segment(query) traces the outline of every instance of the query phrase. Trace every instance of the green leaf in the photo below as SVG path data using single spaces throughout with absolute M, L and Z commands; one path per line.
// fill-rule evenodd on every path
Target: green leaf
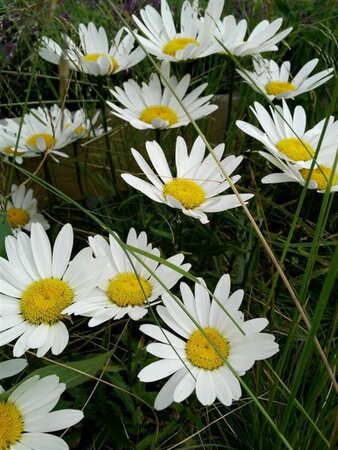
M 60 378 L 60 382 L 65 383 L 68 389 L 79 385 L 89 380 L 91 376 L 95 376 L 105 365 L 111 356 L 111 352 L 107 352 L 101 355 L 69 363 L 61 363 L 51 364 L 45 367 L 36 370 L 29 374 L 23 381 L 27 380 L 33 376 L 37 375 L 41 377 L 45 377 L 51 375 L 56 375 Z M 6 400 L 13 390 L 16 389 L 17 385 L 10 389 L 0 395 L 0 400 Z
M 12 231 L 7 219 L 7 215 L 2 210 L 0 213 L 0 256 L 2 257 L 6 257 L 5 243 L 5 239 L 7 235 L 12 235 Z

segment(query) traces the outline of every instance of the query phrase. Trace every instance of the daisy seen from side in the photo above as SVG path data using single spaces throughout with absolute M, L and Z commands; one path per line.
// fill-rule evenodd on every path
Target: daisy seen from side
M 181 9 L 180 20 L 180 28 L 177 32 L 174 20 L 173 15 L 166 0 L 161 0 L 161 13 L 158 13 L 154 7 L 148 5 L 140 11 L 141 20 L 133 14 L 133 18 L 140 31 L 147 37 L 138 36 L 139 40 L 149 53 L 155 55 L 158 59 L 176 62 L 196 59 L 216 53 L 218 47 L 213 38 L 213 33 L 220 18 L 224 2 L 223 0 L 209 0 L 204 16 L 203 20 L 200 19 L 199 12 L 198 1 L 191 2 L 187 0 L 183 2 Z
M 1 275 L 0 280 L 0 346 L 7 344 L 17 339 L 14 345 L 13 354 L 17 357 L 22 355 L 29 349 L 37 349 L 37 357 L 44 356 L 51 348 L 52 354 L 57 355 L 63 351 L 69 340 L 68 330 L 64 322 L 66 318 L 63 312 L 72 302 L 80 298 L 90 298 L 100 275 L 100 261 L 93 258 L 90 249 L 83 249 L 70 261 L 73 244 L 73 231 L 70 224 L 64 225 L 58 234 L 52 250 L 49 239 L 41 224 L 32 223 L 30 238 L 26 233 L 19 231 L 16 237 L 7 236 L 5 240 L 6 253 L 8 259 L 0 258 Z
M 201 137 L 196 138 L 189 155 L 185 140 L 181 137 L 177 137 L 175 158 L 176 166 L 176 176 L 173 176 L 163 150 L 155 140 L 146 142 L 147 153 L 155 171 L 149 165 L 138 151 L 132 148 L 132 153 L 143 174 L 147 177 L 150 183 L 130 174 L 121 174 L 122 178 L 129 184 L 155 201 L 179 209 L 188 216 L 198 219 L 204 224 L 208 222 L 207 213 L 223 211 L 241 206 L 240 202 L 235 194 L 218 195 L 231 187 L 211 154 L 205 157 L 206 146 Z M 225 147 L 223 143 L 214 148 L 214 153 L 219 163 L 229 176 L 236 170 L 243 158 L 232 155 L 222 158 Z M 241 194 L 241 199 L 246 203 L 254 194 Z M 240 175 L 231 176 L 231 180 L 235 183 L 240 179 Z
M 118 31 L 110 46 L 105 29 L 102 27 L 97 28 L 92 21 L 87 26 L 83 24 L 79 24 L 79 30 L 80 46 L 78 47 L 71 38 L 64 34 L 62 36 L 64 43 L 64 48 L 51 39 L 45 36 L 43 38 L 39 53 L 42 58 L 54 64 L 59 64 L 63 55 L 71 69 L 95 76 L 104 76 L 117 73 L 128 69 L 139 63 L 146 55 L 140 47 L 134 48 L 135 40 L 133 36 L 122 28 Z
M 117 320 L 127 315 L 134 320 L 138 320 L 147 314 L 149 306 L 165 292 L 165 288 L 158 282 L 157 277 L 163 282 L 167 289 L 171 289 L 178 281 L 182 277 L 181 273 L 145 255 L 139 254 L 141 262 L 136 259 L 130 251 L 123 249 L 114 236 L 109 235 L 109 244 L 100 234 L 89 238 L 89 244 L 96 257 L 107 258 L 105 263 L 95 296 L 91 300 L 85 299 L 80 299 L 68 307 L 65 312 L 76 315 L 90 316 L 89 326 L 95 326 L 111 319 Z M 160 251 L 149 243 L 146 233 L 142 232 L 137 236 L 135 229 L 131 228 L 127 238 L 127 245 L 134 247 L 148 253 L 156 258 L 160 257 Z M 173 264 L 179 270 L 189 271 L 191 264 L 183 263 L 184 257 L 181 253 L 165 259 L 168 263 Z
M 59 383 L 59 378 L 55 375 L 51 375 L 43 378 L 38 376 L 34 376 L 23 382 L 15 389 L 11 393 L 6 400 L 0 400 L 0 448 L 8 450 L 38 450 L 42 449 L 55 450 L 65 450 L 69 449 L 68 444 L 61 438 L 48 433 L 65 429 L 74 425 L 83 419 L 83 412 L 79 410 L 69 409 L 60 409 L 56 411 L 52 411 L 58 402 L 66 387 L 64 383 Z
M 245 36 L 247 32 L 247 21 L 243 19 L 237 23 L 233 15 L 224 16 L 223 20 L 218 22 L 215 31 L 215 38 L 219 45 L 218 52 L 225 54 L 229 52 L 237 57 L 241 57 L 249 55 L 255 55 L 270 51 L 277 51 L 279 46 L 275 45 L 279 43 L 292 31 L 292 27 L 286 29 L 286 30 L 278 32 L 282 25 L 283 20 L 279 18 L 271 22 L 264 20 L 259 23 L 245 41 Z
M 282 98 L 282 106 L 270 107 L 270 112 L 257 102 L 250 108 L 257 119 L 262 129 L 243 121 L 237 120 L 236 125 L 245 133 L 262 143 L 271 154 L 288 162 L 302 164 L 312 159 L 321 139 L 320 154 L 324 157 L 330 157 L 336 153 L 337 149 L 338 121 L 334 121 L 334 117 L 330 117 L 322 141 L 321 136 L 325 126 L 326 119 L 322 120 L 312 128 L 306 131 L 306 125 L 307 121 L 305 109 L 300 106 L 296 106 L 292 114 L 286 102 Z
M 7 219 L 13 231 L 17 232 L 22 229 L 30 231 L 33 223 L 40 223 L 46 231 L 50 226 L 48 222 L 38 210 L 38 206 L 37 199 L 33 195 L 33 190 L 31 189 L 26 190 L 25 185 L 16 186 L 14 183 L 11 188 L 11 193 L 10 198 L 7 202 L 6 207 Z
M 223 275 L 217 284 L 214 294 L 215 298 L 211 300 L 204 282 L 200 278 L 200 284 L 196 283 L 194 292 L 184 283 L 180 284 L 182 302 L 167 295 L 162 295 L 163 305 L 157 306 L 156 310 L 167 328 L 149 324 L 141 325 L 140 330 L 157 341 L 147 346 L 147 352 L 161 359 L 143 368 L 138 376 L 141 381 L 146 382 L 156 381 L 170 376 L 158 394 L 155 401 L 155 409 L 161 410 L 167 407 L 173 402 L 182 402 L 195 391 L 198 401 L 204 405 L 211 405 L 217 400 L 228 406 L 241 397 L 241 386 L 236 376 L 242 376 L 254 365 L 255 361 L 266 359 L 277 353 L 279 348 L 273 335 L 261 332 L 268 324 L 267 319 L 261 318 L 244 321 L 243 314 L 239 310 L 244 294 L 243 290 L 237 290 L 230 296 L 230 275 Z
M 178 99 L 164 83 L 157 74 L 153 73 L 148 84 L 143 82 L 141 86 L 137 84 L 135 80 L 131 79 L 123 84 L 123 89 L 118 87 L 110 91 L 116 100 L 120 102 L 123 108 L 111 102 L 107 102 L 112 109 L 114 115 L 128 122 L 134 127 L 138 129 L 160 129 L 175 128 L 188 125 L 190 123 L 190 119 L 179 103 L 181 102 L 193 120 L 197 120 L 207 116 L 217 109 L 217 105 L 210 104 L 211 94 L 200 98 L 200 94 L 205 90 L 207 83 L 202 84 L 187 94 L 190 85 L 191 77 L 188 73 L 179 82 L 175 76 L 169 77 L 169 64 L 163 64 L 162 69 Z
M 244 80 L 256 91 L 260 93 L 265 93 L 270 100 L 283 98 L 286 99 L 293 98 L 304 93 L 315 89 L 329 80 L 333 75 L 333 68 L 329 68 L 309 77 L 310 74 L 314 69 L 318 63 L 319 59 L 314 59 L 305 64 L 299 72 L 293 77 L 290 75 L 291 65 L 289 61 L 285 61 L 279 66 L 274 60 L 261 59 L 257 58 L 253 60 L 254 68 L 254 72 L 237 70 Z

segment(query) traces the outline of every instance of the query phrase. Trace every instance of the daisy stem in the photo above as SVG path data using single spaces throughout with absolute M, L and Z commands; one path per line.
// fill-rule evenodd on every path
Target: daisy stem
M 116 181 L 115 168 L 111 150 L 110 142 L 108 132 L 107 118 L 107 114 L 105 98 L 105 90 L 103 84 L 103 77 L 98 77 L 98 86 L 99 98 L 102 115 L 102 123 L 104 130 L 105 144 L 106 146 L 107 158 L 110 169 L 114 194 L 117 194 Z

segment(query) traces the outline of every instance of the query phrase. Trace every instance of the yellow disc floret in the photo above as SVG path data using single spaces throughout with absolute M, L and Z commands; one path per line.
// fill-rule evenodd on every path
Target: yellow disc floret
M 54 278 L 46 278 L 35 282 L 28 286 L 21 296 L 21 311 L 23 316 L 29 323 L 34 325 L 47 324 L 51 325 L 59 322 L 62 318 L 62 311 L 72 303 L 74 295 L 73 291 L 69 285 L 64 281 Z
M 268 95 L 270 95 L 277 96 L 286 92 L 294 91 L 297 89 L 295 85 L 291 83 L 287 82 L 279 81 L 272 81 L 268 83 L 264 86 L 264 87 Z
M 163 53 L 173 56 L 175 56 L 177 51 L 182 50 L 187 46 L 190 44 L 194 44 L 195 46 L 199 46 L 199 44 L 195 39 L 191 38 L 180 37 L 169 41 L 164 45 L 162 49 Z
M 0 402 L 0 450 L 7 450 L 13 447 L 10 447 L 16 443 L 17 443 L 23 431 L 23 421 L 22 416 L 19 410 L 13 403 L 9 402 Z
M 150 282 L 142 277 L 138 276 L 133 273 L 120 273 L 111 280 L 110 281 L 107 288 L 107 294 L 111 302 L 116 304 L 121 307 L 132 306 L 139 306 L 144 304 L 151 295 L 152 291 L 152 286 Z
M 317 184 L 317 188 L 321 190 L 325 190 L 327 186 L 330 179 L 332 173 L 332 169 L 324 166 L 318 166 L 320 167 L 314 169 L 312 172 L 310 180 L 316 182 Z M 301 169 L 300 173 L 305 181 L 308 177 L 311 170 L 307 169 Z M 332 179 L 331 186 L 338 184 L 338 174 L 334 174 Z
M 193 209 L 201 205 L 205 200 L 205 193 L 201 186 L 197 183 L 189 179 L 177 178 L 165 184 L 163 188 L 163 193 L 164 197 L 171 196 L 178 200 L 183 207 L 187 209 Z
M 306 161 L 311 159 L 315 152 L 311 145 L 298 139 L 298 138 L 293 137 L 291 138 L 287 138 L 283 139 L 276 144 L 277 149 L 291 160 L 296 161 Z
M 195 366 L 207 370 L 214 370 L 225 364 L 224 361 L 229 355 L 229 343 L 216 329 L 209 327 L 202 329 L 208 338 L 208 339 L 198 330 L 191 335 L 186 344 L 186 351 L 189 361 Z M 213 347 L 217 347 L 218 353 Z M 211 341 L 213 345 L 211 345 Z
M 33 147 L 38 148 L 38 139 L 43 139 L 45 143 L 45 150 L 48 150 L 52 148 L 56 143 L 57 142 L 53 135 L 49 133 L 43 132 L 44 133 L 39 133 L 33 134 L 29 136 L 26 142 L 26 144 Z
M 108 57 L 110 59 L 111 67 L 110 73 L 116 71 L 118 68 L 119 67 L 117 62 L 115 58 L 107 54 L 103 53 L 91 53 L 83 56 L 83 61 L 88 62 L 97 62 L 98 58 L 104 56 Z
M 30 218 L 29 214 L 26 210 L 19 208 L 13 208 L 15 207 L 7 209 L 7 218 L 11 228 L 15 229 L 15 228 L 24 226 L 29 222 Z
M 5 153 L 12 156 L 16 155 L 17 156 L 22 155 L 26 152 L 22 151 L 15 151 L 12 147 L 8 146 L 3 149 L 4 153 Z
M 163 121 L 167 121 L 169 126 L 170 126 L 178 122 L 178 117 L 176 112 L 171 108 L 167 106 L 155 105 L 154 106 L 150 106 L 143 109 L 140 115 L 140 120 L 147 123 L 152 124 L 153 120 L 160 119 Z

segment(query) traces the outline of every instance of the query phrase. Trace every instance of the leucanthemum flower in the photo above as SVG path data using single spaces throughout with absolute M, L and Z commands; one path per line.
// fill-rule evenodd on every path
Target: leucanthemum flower
M 25 185 L 16 186 L 14 183 L 11 188 L 11 195 L 6 206 L 7 219 L 12 229 L 16 231 L 16 232 L 22 229 L 30 231 L 33 223 L 40 223 L 46 231 L 50 226 L 48 222 L 41 213 L 38 212 L 38 208 L 37 199 L 33 197 L 33 190 L 31 189 L 26 190 Z
M 214 295 L 218 301 L 210 298 L 202 279 L 200 284 L 196 284 L 194 294 L 184 282 L 180 286 L 183 303 L 166 294 L 162 296 L 164 306 L 160 305 L 155 309 L 163 321 L 175 334 L 165 328 L 155 325 L 141 325 L 140 330 L 158 341 L 147 346 L 147 351 L 162 360 L 154 362 L 142 369 L 138 376 L 141 381 L 150 382 L 170 377 L 158 394 L 155 401 L 155 409 L 161 410 L 167 407 L 173 402 L 183 402 L 195 389 L 198 400 L 204 405 L 210 405 L 217 400 L 228 406 L 241 397 L 241 386 L 233 371 L 239 376 L 243 376 L 254 364 L 258 360 L 266 359 L 277 353 L 279 348 L 273 335 L 260 332 L 269 324 L 266 318 L 260 318 L 244 321 L 242 312 L 238 310 L 243 298 L 243 290 L 237 290 L 230 297 L 230 275 L 223 275 L 217 284 Z
M 299 72 L 290 80 L 290 73 L 291 65 L 289 61 L 284 61 L 280 67 L 275 61 L 264 59 L 253 59 L 254 68 L 254 72 L 236 70 L 250 86 L 256 91 L 260 93 L 266 93 L 269 99 L 293 98 L 306 92 L 313 90 L 328 81 L 333 75 L 333 68 L 326 69 L 310 77 L 309 76 L 318 63 L 319 59 L 314 59 L 305 64 Z
M 51 63 L 59 64 L 63 54 L 71 70 L 83 71 L 84 73 L 97 76 L 103 76 L 129 69 L 140 62 L 146 56 L 141 48 L 134 49 L 135 38 L 128 32 L 122 39 L 125 29 L 121 28 L 117 33 L 110 47 L 106 33 L 103 27 L 97 29 L 94 23 L 90 22 L 87 26 L 81 23 L 79 26 L 80 48 L 65 34 L 62 35 L 64 42 L 64 50 L 54 41 L 48 37 L 44 36 L 42 40 L 42 45 L 39 52 L 40 56 Z
M 223 20 L 218 22 L 216 27 L 215 36 L 216 40 L 220 42 L 218 52 L 223 53 L 229 52 L 238 57 L 242 57 L 248 55 L 255 55 L 270 51 L 277 51 L 278 49 L 277 44 L 283 40 L 291 31 L 292 27 L 278 33 L 277 33 L 282 25 L 283 20 L 280 18 L 270 22 L 266 20 L 261 21 L 253 30 L 245 41 L 245 37 L 247 30 L 247 22 L 244 18 L 237 24 L 235 17 L 231 15 L 223 18 Z
M 150 183 L 130 174 L 121 174 L 122 178 L 129 184 L 155 201 L 181 210 L 184 214 L 200 220 L 204 224 L 208 222 L 207 213 L 224 211 L 241 205 L 235 194 L 219 195 L 230 187 L 211 154 L 204 158 L 206 148 L 201 136 L 196 139 L 189 155 L 186 143 L 182 137 L 177 137 L 176 146 L 176 176 L 173 176 L 162 148 L 156 141 L 146 142 L 146 149 L 156 173 L 152 169 L 138 151 L 132 148 L 132 153 L 143 174 L 147 177 Z M 214 150 L 215 155 L 226 173 L 230 176 L 240 164 L 243 158 L 231 155 L 221 160 L 226 145 L 220 144 Z M 254 196 L 252 194 L 241 194 L 241 198 L 245 202 Z M 240 179 L 240 175 L 234 175 L 231 180 L 235 183 Z
M 109 236 L 109 244 L 100 234 L 89 238 L 89 244 L 96 257 L 106 257 L 105 265 L 101 265 L 102 273 L 96 294 L 91 300 L 83 299 L 76 301 L 65 310 L 68 313 L 90 317 L 89 326 L 95 326 L 111 319 L 119 319 L 127 315 L 134 320 L 142 318 L 148 311 L 148 307 L 162 295 L 165 291 L 164 287 L 156 280 L 155 275 L 163 282 L 167 289 L 171 289 L 183 275 L 179 272 L 144 255 L 138 254 L 144 265 L 140 262 L 129 252 L 121 247 L 112 235 Z M 145 232 L 141 232 L 137 237 L 136 231 L 132 228 L 129 232 L 127 239 L 127 245 L 143 250 L 156 257 L 160 257 L 160 251 L 149 243 Z M 181 253 L 167 259 L 166 261 L 185 271 L 189 270 L 191 265 L 187 263 L 183 264 L 184 257 Z
M 282 106 L 270 107 L 270 114 L 260 103 L 255 102 L 254 107 L 250 107 L 258 121 L 263 131 L 255 126 L 243 121 L 236 121 L 236 125 L 245 133 L 261 142 L 264 146 L 273 156 L 283 159 L 292 163 L 301 163 L 312 160 L 319 143 L 326 119 L 324 119 L 312 128 L 306 131 L 306 114 L 304 109 L 300 105 L 296 106 L 293 116 L 286 103 L 282 98 Z M 337 148 L 338 121 L 334 121 L 334 117 L 330 117 L 323 139 L 321 143 L 320 152 L 323 157 L 329 157 L 336 154 Z
M 57 236 L 52 250 L 48 237 L 41 224 L 33 223 L 31 229 L 31 237 L 23 232 L 18 232 L 17 237 L 7 236 L 5 240 L 6 251 L 8 259 L 0 258 L 0 291 L 1 295 L 0 310 L 0 347 L 16 339 L 13 352 L 14 356 L 20 356 L 30 348 L 37 349 L 37 356 L 41 357 L 51 350 L 54 355 L 60 354 L 67 345 L 69 338 L 68 330 L 64 322 L 63 310 L 80 298 L 90 298 L 101 272 L 100 260 L 95 261 L 89 248 L 79 252 L 70 263 L 70 259 L 73 243 L 73 231 L 70 224 L 64 225 Z
M 69 409 L 61 409 L 56 411 L 52 411 L 59 400 L 66 387 L 65 383 L 59 383 L 59 378 L 55 375 L 51 375 L 46 377 L 33 376 L 19 385 L 9 396 L 7 400 L 0 402 L 0 449 L 13 450 L 39 450 L 43 449 L 54 450 L 65 450 L 69 449 L 67 444 L 63 439 L 48 433 L 65 429 L 74 425 L 83 419 L 83 412 L 79 410 Z
M 191 2 L 187 0 L 183 2 L 181 10 L 180 21 L 180 31 L 176 31 L 175 25 L 172 13 L 166 0 L 161 0 L 161 15 L 152 6 L 148 5 L 140 11 L 142 21 L 133 14 L 133 19 L 146 38 L 138 35 L 139 40 L 149 53 L 154 55 L 159 59 L 175 62 L 187 60 L 191 60 L 207 56 L 216 52 L 218 47 L 213 38 L 213 33 L 222 11 L 224 2 L 223 0 L 209 0 L 203 20 L 198 17 L 198 1 Z
M 141 87 L 132 78 L 123 84 L 123 89 L 117 87 L 109 92 L 126 108 L 124 109 L 111 102 L 107 102 L 112 109 L 113 114 L 128 122 L 134 127 L 138 129 L 156 129 L 175 128 L 188 125 L 191 121 L 172 92 L 162 81 L 157 74 L 153 73 L 150 78 L 149 85 L 143 82 Z M 169 81 L 172 88 L 193 119 L 197 120 L 210 114 L 219 107 L 216 105 L 212 105 L 208 102 L 214 95 L 200 97 L 200 94 L 205 90 L 207 83 L 202 84 L 187 94 L 188 89 L 190 84 L 191 76 L 187 73 L 179 82 L 175 76 L 170 77 Z M 168 80 L 170 68 L 169 64 L 162 64 L 162 68 Z
M 69 157 L 66 153 L 59 151 L 63 148 L 83 136 L 85 125 L 83 122 L 83 116 L 81 113 L 75 114 L 74 120 L 69 110 L 60 108 L 56 104 L 49 108 L 45 107 L 43 108 L 31 109 L 29 113 L 25 114 L 21 129 L 18 121 L 11 119 L 6 119 L 6 126 L 0 128 L 0 142 L 5 139 L 13 155 L 18 140 L 18 151 L 26 150 L 28 154 L 24 153 L 20 156 L 23 158 L 27 156 L 37 156 L 46 152 L 56 159 L 55 156 Z
M 316 161 L 317 161 L 310 175 L 310 171 L 313 160 L 308 161 L 303 165 L 294 164 L 272 155 L 266 152 L 260 151 L 259 153 L 272 164 L 282 171 L 265 176 L 262 180 L 262 184 L 272 184 L 288 182 L 296 182 L 303 186 L 305 185 L 309 175 L 310 179 L 307 188 L 310 189 L 315 189 L 320 193 L 324 193 L 330 183 L 330 192 L 338 192 L 338 170 L 337 166 L 334 173 L 332 174 L 334 163 L 334 158 L 326 158 L 324 159 L 319 156 Z
M 27 363 L 26 359 L 18 358 L 17 359 L 13 359 L 5 361 L 0 363 L 0 380 L 11 377 L 19 373 L 26 367 L 28 363 Z M 0 385 L 0 394 L 4 392 L 4 388 Z M 1 431 L 1 426 L 0 429 Z

